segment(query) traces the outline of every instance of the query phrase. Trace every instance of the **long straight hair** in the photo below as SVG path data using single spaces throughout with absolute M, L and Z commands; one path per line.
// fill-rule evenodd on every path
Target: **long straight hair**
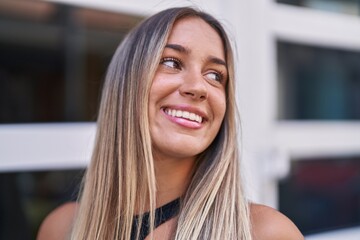
M 142 212 L 150 206 L 150 223 L 154 222 L 154 213 L 156 198 L 156 182 L 149 125 L 148 106 L 149 90 L 168 38 L 175 23 L 181 19 L 193 17 L 202 19 L 218 33 L 223 43 L 229 76 L 226 88 L 226 113 L 218 134 L 210 146 L 198 156 L 196 169 L 187 191 L 183 197 L 174 239 L 180 240 L 199 239 L 240 239 L 251 240 L 248 205 L 242 190 L 240 176 L 237 137 L 237 114 L 235 100 L 234 60 L 230 42 L 221 24 L 212 16 L 192 8 L 185 7 L 167 9 L 152 16 L 144 21 L 128 34 L 115 53 L 108 69 L 103 89 L 98 119 L 96 140 L 91 162 L 84 177 L 80 200 L 80 205 L 71 236 L 73 240 L 113 239 L 130 240 L 135 210 Z M 153 231 L 153 223 L 149 228 Z

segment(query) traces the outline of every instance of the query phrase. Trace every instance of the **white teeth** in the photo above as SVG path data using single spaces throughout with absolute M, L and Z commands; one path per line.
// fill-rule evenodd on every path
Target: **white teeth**
M 187 119 L 201 123 L 202 121 L 202 117 L 194 113 L 191 113 L 187 111 L 176 110 L 172 109 L 166 109 L 165 112 L 167 114 L 174 117 L 179 117 Z

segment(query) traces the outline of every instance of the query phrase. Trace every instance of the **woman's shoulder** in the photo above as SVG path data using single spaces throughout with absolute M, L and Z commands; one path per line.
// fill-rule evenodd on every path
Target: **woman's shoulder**
M 256 204 L 251 203 L 250 206 L 250 215 L 252 226 L 252 234 L 254 240 L 303 240 L 304 238 L 299 230 L 291 220 L 284 215 L 278 211 L 270 207 L 264 205 Z
M 37 240 L 46 240 L 50 239 L 55 240 L 62 240 L 66 239 L 71 230 L 72 225 L 78 208 L 78 203 L 74 202 L 68 202 L 58 207 L 49 214 L 42 223 L 39 229 L 38 235 L 37 236 Z

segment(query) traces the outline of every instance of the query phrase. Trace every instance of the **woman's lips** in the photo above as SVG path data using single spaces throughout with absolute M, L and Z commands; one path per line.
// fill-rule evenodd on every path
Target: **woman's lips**
M 162 109 L 167 118 L 171 121 L 181 126 L 193 129 L 197 129 L 201 128 L 206 120 L 204 117 L 187 108 L 177 109 L 171 107 L 167 107 Z
M 197 123 L 202 123 L 203 119 L 202 117 L 195 113 L 188 111 L 183 110 L 179 110 L 168 108 L 167 108 L 163 111 L 168 115 L 174 117 L 186 119 L 192 121 L 199 122 Z

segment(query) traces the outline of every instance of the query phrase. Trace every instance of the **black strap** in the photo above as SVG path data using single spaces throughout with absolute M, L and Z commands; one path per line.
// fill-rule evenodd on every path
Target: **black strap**
M 164 223 L 178 214 L 180 207 L 180 199 L 178 198 L 168 203 L 163 206 L 156 209 L 155 212 L 155 222 L 154 229 Z M 139 240 L 143 240 L 149 233 L 150 226 L 149 221 L 149 212 L 143 214 L 143 215 L 140 232 L 140 236 Z M 131 240 L 135 240 L 138 228 L 138 219 L 141 217 L 137 215 L 134 218 L 131 234 Z

